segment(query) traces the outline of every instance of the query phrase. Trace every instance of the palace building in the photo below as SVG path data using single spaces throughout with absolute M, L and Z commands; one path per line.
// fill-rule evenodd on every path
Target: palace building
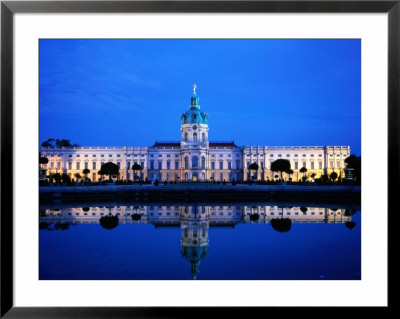
M 40 152 L 42 157 L 47 157 L 49 161 L 45 166 L 47 174 L 66 173 L 73 179 L 76 173 L 82 174 L 83 169 L 90 169 L 88 176 L 92 181 L 98 181 L 101 177 L 98 172 L 103 164 L 111 161 L 120 167 L 120 179 L 131 181 L 140 179 L 144 180 L 175 181 L 221 181 L 274 180 L 276 172 L 271 171 L 271 164 L 278 159 L 289 159 L 293 172 L 291 176 L 283 172 L 283 179 L 297 181 L 304 176 L 308 178 L 317 178 L 324 174 L 329 174 L 334 171 L 340 176 L 344 177 L 345 160 L 350 154 L 350 146 L 237 146 L 233 141 L 223 142 L 215 142 L 209 140 L 208 114 L 200 109 L 199 98 L 196 92 L 196 85 L 194 85 L 189 109 L 181 115 L 181 141 L 163 142 L 157 141 L 151 146 L 100 147 L 96 146 L 63 147 L 59 148 L 41 147 Z M 132 167 L 135 162 L 143 168 L 139 171 L 133 171 Z M 258 170 L 249 170 L 252 163 L 258 163 Z M 304 173 L 299 171 L 304 167 L 308 170 Z

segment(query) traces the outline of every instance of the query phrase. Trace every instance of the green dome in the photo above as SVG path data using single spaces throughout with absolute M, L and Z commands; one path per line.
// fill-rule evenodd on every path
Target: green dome
M 184 124 L 208 124 L 208 114 L 200 111 L 199 98 L 196 93 L 195 90 L 196 86 L 195 85 L 193 94 L 191 97 L 191 102 L 190 109 L 182 114 L 181 117 L 181 123 Z

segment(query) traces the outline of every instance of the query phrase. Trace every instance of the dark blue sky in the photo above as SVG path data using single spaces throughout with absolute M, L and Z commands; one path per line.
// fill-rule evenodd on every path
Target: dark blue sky
M 350 145 L 352 153 L 361 155 L 361 40 L 40 40 L 40 143 L 49 138 L 66 138 L 79 145 L 105 146 L 150 146 L 156 141 L 180 141 L 180 114 L 189 108 L 193 82 L 197 84 L 201 109 L 209 114 L 210 141 L 234 141 L 238 145 L 296 146 L 319 145 Z

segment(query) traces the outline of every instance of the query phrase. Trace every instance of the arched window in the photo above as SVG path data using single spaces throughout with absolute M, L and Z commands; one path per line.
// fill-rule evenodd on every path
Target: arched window
M 193 156 L 192 159 L 192 168 L 197 168 L 198 166 L 198 158 L 197 156 Z
M 202 141 L 205 141 L 205 133 L 202 133 Z
M 187 141 L 188 137 L 188 135 L 186 132 L 184 135 L 184 141 Z
M 197 142 L 197 133 L 193 133 L 193 141 L 196 142 Z
M 206 157 L 202 156 L 201 161 L 201 168 L 204 169 L 205 169 L 205 158 Z
M 186 156 L 184 161 L 186 162 L 184 162 L 185 168 L 186 169 L 188 169 L 188 156 L 187 158 Z

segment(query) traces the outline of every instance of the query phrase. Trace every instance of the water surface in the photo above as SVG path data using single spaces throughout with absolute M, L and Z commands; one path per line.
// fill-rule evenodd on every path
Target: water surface
M 99 204 L 83 207 L 75 205 L 59 207 L 41 207 L 39 213 L 39 279 L 48 280 L 194 280 L 361 280 L 361 210 L 347 207 L 314 207 L 309 204 L 290 207 L 272 206 L 257 203 L 251 204 L 220 204 L 212 205 L 192 204 L 163 206 L 146 204 Z

